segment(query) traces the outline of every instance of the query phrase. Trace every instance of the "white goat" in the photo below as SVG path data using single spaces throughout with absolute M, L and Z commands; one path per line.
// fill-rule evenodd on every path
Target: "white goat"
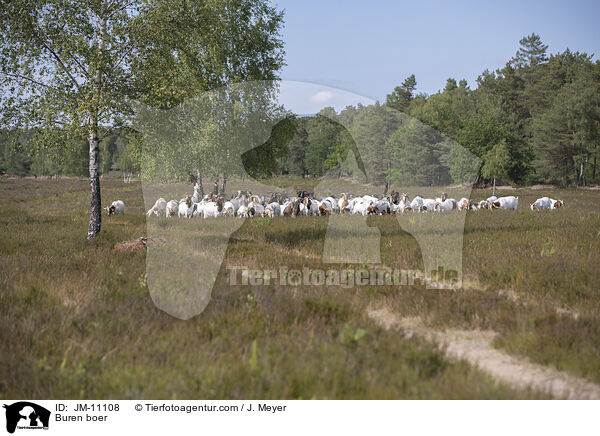
M 266 206 L 266 215 L 271 218 L 280 216 L 281 214 L 281 208 L 280 204 L 276 202 L 273 202 Z
M 260 202 L 260 200 L 256 201 L 257 200 L 254 200 L 249 203 L 248 208 L 248 216 L 253 217 L 259 216 L 257 217 L 259 217 L 264 215 L 264 211 L 265 211 L 264 207 Z
M 166 208 L 166 217 L 174 217 L 178 212 L 178 208 L 179 202 L 175 200 L 171 200 L 167 203 Z
M 537 211 L 550 209 L 551 205 L 551 202 L 549 197 L 541 197 L 543 198 L 538 198 L 534 203 L 530 204 L 530 208 L 533 212 L 534 208 L 538 210 Z
M 414 199 L 410 202 L 410 206 L 413 211 L 420 211 L 423 204 L 424 199 L 419 195 L 418 195 L 413 198 Z
M 533 212 L 534 208 L 539 211 L 542 210 L 552 210 L 564 206 L 564 202 L 561 200 L 555 200 L 548 197 L 543 197 L 538 199 L 530 205 L 530 208 Z
M 117 201 L 112 202 L 111 206 L 108 206 L 104 208 L 107 212 L 108 215 L 113 215 L 124 214 L 125 209 L 125 205 L 123 201 L 119 200 L 115 200 Z
M 422 204 L 419 210 L 424 211 L 422 212 L 432 211 L 436 210 L 436 203 L 435 199 L 422 199 Z
M 187 196 L 179 203 L 178 208 L 178 217 L 182 217 L 191 218 L 193 214 L 194 209 L 193 206 L 192 198 L 191 196 Z
M 215 218 L 221 215 L 221 212 L 219 211 L 219 207 L 217 203 L 212 201 L 206 203 L 203 208 L 203 218 L 215 217 L 213 218 Z
M 505 197 L 501 197 L 494 201 L 490 202 L 492 210 L 495 208 L 505 210 L 517 210 L 518 206 L 518 197 L 510 196 Z
M 248 216 L 248 206 L 244 205 L 242 205 L 238 208 L 237 212 L 237 216 L 240 218 L 247 218 Z
M 155 203 L 153 207 L 149 210 L 148 209 L 147 216 L 149 217 L 153 214 L 157 216 L 160 216 L 161 214 L 165 214 L 166 212 L 167 201 L 163 198 L 159 198 Z
M 235 214 L 236 209 L 232 201 L 228 201 L 223 204 L 222 215 L 225 216 L 234 216 Z
M 440 202 L 436 202 L 435 209 L 439 212 L 455 210 L 459 207 L 457 207 L 457 202 L 453 199 L 449 198 L 446 199 Z

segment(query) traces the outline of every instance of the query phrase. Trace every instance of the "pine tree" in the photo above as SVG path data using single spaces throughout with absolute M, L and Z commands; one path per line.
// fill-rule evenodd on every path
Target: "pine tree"
M 534 33 L 530 35 L 522 38 L 520 41 L 521 46 L 511 61 L 512 65 L 518 68 L 529 67 L 534 67 L 547 61 L 546 51 L 548 46 L 542 43 L 540 36 Z
M 413 74 L 406 79 L 405 79 L 401 86 L 397 86 L 392 93 L 387 95 L 386 99 L 386 103 L 388 106 L 400 111 L 405 111 L 410 103 L 414 97 L 414 92 L 416 88 L 417 84 L 414 74 Z

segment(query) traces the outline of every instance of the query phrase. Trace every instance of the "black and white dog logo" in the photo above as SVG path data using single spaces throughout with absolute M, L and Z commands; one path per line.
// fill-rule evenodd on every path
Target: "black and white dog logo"
M 31 402 L 22 401 L 7 405 L 2 406 L 6 409 L 6 428 L 9 433 L 14 433 L 17 428 L 22 429 L 48 429 L 50 417 L 50 411 L 43 407 Z

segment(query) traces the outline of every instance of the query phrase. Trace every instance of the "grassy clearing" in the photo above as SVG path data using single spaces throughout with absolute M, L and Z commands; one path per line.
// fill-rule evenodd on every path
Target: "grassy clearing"
M 105 180 L 102 191 L 105 204 L 118 198 L 126 202 L 126 216 L 104 217 L 102 235 L 90 244 L 86 242 L 88 193 L 86 181 L 0 180 L 0 326 L 2 345 L 0 356 L 0 397 L 9 398 L 536 398 L 539 394 L 509 389 L 464 363 L 449 362 L 430 343 L 379 328 L 365 315 L 368 307 L 386 306 L 403 315 L 418 315 L 434 326 L 493 329 L 500 333 L 496 346 L 600 383 L 600 259 L 600 217 L 596 210 L 599 193 L 588 191 L 552 191 L 567 202 L 566 210 L 534 214 L 524 207 L 544 191 L 518 191 L 522 211 L 467 214 L 464 244 L 464 273 L 468 280 L 461 291 L 431 291 L 419 286 L 389 287 L 332 287 L 228 286 L 227 266 L 325 268 L 320 260 L 328 221 L 322 218 L 247 220 L 233 236 L 209 304 L 203 314 L 185 322 L 170 317 L 153 306 L 145 281 L 145 252 L 114 252 L 114 243 L 145 235 L 146 228 L 140 184 L 125 185 L 114 179 Z M 368 219 L 382 232 L 382 259 L 387 266 L 419 269 L 423 266 L 418 243 L 389 216 Z M 578 312 L 578 317 L 557 313 L 557 307 Z M 475 192 L 476 199 L 490 193 Z

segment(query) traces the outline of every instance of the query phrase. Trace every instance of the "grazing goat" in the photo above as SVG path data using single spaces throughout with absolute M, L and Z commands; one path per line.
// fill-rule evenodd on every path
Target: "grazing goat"
M 348 199 L 348 195 L 346 193 L 342 193 L 342 195 L 340 199 L 338 201 L 338 209 L 340 213 L 344 212 L 346 209 L 349 203 Z
M 332 209 L 330 203 L 326 201 L 322 201 L 324 202 L 321 202 L 318 208 L 319 212 L 319 215 L 324 216 L 328 215 L 330 214 Z
M 501 197 L 494 201 L 489 202 L 492 209 L 497 208 L 495 209 L 510 210 L 517 210 L 518 206 L 518 197 L 510 196 L 505 197 Z
M 530 205 L 530 208 L 533 212 L 534 208 L 539 211 L 542 210 L 551 210 L 565 206 L 563 200 L 555 200 L 548 197 L 543 197 L 538 199 Z
M 360 214 L 364 216 L 366 216 L 369 212 L 369 208 L 371 205 L 370 203 L 359 197 L 354 203 L 353 207 L 351 211 L 352 214 Z
M 147 216 L 149 217 L 153 214 L 157 216 L 159 216 L 166 213 L 167 201 L 163 198 L 159 198 L 155 203 L 153 207 L 149 210 L 148 209 Z
M 195 217 L 203 217 L 204 212 L 204 208 L 207 203 L 207 202 L 203 200 L 200 202 L 193 203 L 193 209 L 192 216 Z
M 179 202 L 175 200 L 171 200 L 167 203 L 166 208 L 166 217 L 174 217 L 178 212 L 178 208 Z
M 271 218 L 280 216 L 281 214 L 281 207 L 279 203 L 275 201 L 267 205 L 266 210 L 266 215 Z
M 388 214 L 392 213 L 391 212 L 390 202 L 386 199 L 381 199 L 383 200 L 380 200 L 375 203 L 375 208 L 376 206 L 379 215 Z
M 182 217 L 191 218 L 193 215 L 194 208 L 193 207 L 192 197 L 191 196 L 187 196 L 179 203 L 178 208 L 178 217 Z
M 222 213 L 223 216 L 234 216 L 236 211 L 233 201 L 228 201 L 223 204 Z
M 326 205 L 331 212 L 337 212 L 338 210 L 338 201 L 334 198 L 330 196 L 325 198 L 322 203 L 327 203 Z
M 109 216 L 114 214 L 116 215 L 120 214 L 124 214 L 125 209 L 125 205 L 123 201 L 119 200 L 112 202 L 111 206 L 108 206 L 104 208 Z
M 263 205 L 262 205 L 260 201 L 256 202 L 257 201 L 252 201 L 248 206 L 248 216 L 251 217 L 259 216 L 264 216 L 265 209 Z
M 477 207 L 479 210 L 486 209 L 492 209 L 492 204 L 486 200 L 481 200 L 477 205 Z
M 431 211 L 435 211 L 436 209 L 436 201 L 433 199 L 422 199 L 422 204 L 419 209 L 420 211 L 424 212 Z
M 221 215 L 218 204 L 219 203 L 211 201 L 206 203 L 203 208 L 203 218 L 207 219 L 205 218 L 213 217 L 215 218 Z
M 420 195 L 416 195 L 410 203 L 410 206 L 413 211 L 420 211 L 423 204 L 424 199 Z
M 454 199 L 450 199 L 446 198 L 440 202 L 436 202 L 435 207 L 438 212 L 455 210 L 459 207 L 457 207 L 457 203 Z M 443 194 L 442 197 L 445 197 L 445 194 Z
M 248 216 L 248 208 L 246 205 L 242 205 L 238 208 L 237 212 L 237 216 L 240 218 L 247 218 Z
M 469 210 L 471 205 L 471 201 L 467 198 L 463 197 L 457 202 L 457 206 L 459 210 Z
M 543 198 L 538 198 L 534 203 L 530 204 L 530 208 L 533 212 L 534 208 L 538 210 L 537 211 L 550 209 L 551 203 L 550 198 L 546 197 L 541 197 Z

